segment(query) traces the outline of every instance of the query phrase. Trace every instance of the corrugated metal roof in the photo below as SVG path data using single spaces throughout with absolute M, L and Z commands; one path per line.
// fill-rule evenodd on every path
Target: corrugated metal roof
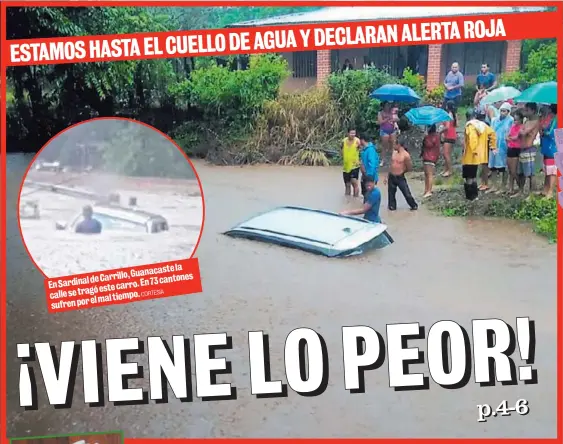
M 450 16 L 460 16 L 513 13 L 524 12 L 545 12 L 550 8 L 544 7 L 451 7 L 406 7 L 396 6 L 394 7 L 329 7 L 314 11 L 284 15 L 258 20 L 247 21 L 229 25 L 229 27 L 244 27 L 323 23 L 340 22 L 385 20 Z

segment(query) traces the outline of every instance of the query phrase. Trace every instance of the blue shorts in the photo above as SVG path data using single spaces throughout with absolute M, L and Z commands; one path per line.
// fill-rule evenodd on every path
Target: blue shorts
M 390 131 L 390 132 L 380 129 L 380 137 L 393 135 L 395 132 L 395 130 Z

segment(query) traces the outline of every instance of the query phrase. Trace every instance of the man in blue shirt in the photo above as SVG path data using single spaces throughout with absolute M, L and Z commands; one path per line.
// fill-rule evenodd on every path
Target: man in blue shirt
M 483 85 L 486 90 L 489 91 L 493 89 L 497 86 L 496 76 L 491 72 L 488 64 L 484 63 L 481 67 L 481 71 L 476 80 L 476 88 L 479 89 L 480 85 Z
M 365 181 L 366 177 L 372 177 L 377 184 L 378 180 L 378 172 L 380 163 L 380 159 L 375 145 L 372 141 L 368 142 L 368 137 L 360 137 L 360 142 L 362 147 L 361 158 L 361 166 L 360 166 L 362 174 L 361 187 L 362 196 L 365 196 L 367 192 Z
M 83 209 L 83 219 L 76 227 L 75 232 L 81 234 L 100 234 L 102 231 L 102 225 L 98 220 L 93 217 L 93 209 L 90 205 L 86 205 Z
M 444 83 L 446 90 L 444 97 L 444 107 L 449 100 L 455 103 L 456 107 L 459 107 L 462 95 L 462 91 L 464 84 L 464 75 L 459 71 L 459 63 L 455 62 L 451 65 L 451 69 L 446 76 Z
M 366 220 L 376 223 L 381 223 L 381 219 L 379 214 L 381 202 L 381 192 L 377 187 L 374 178 L 366 175 L 365 182 L 367 194 L 364 197 L 364 203 L 362 208 L 351 210 L 347 210 L 340 213 L 342 215 L 356 216 L 363 215 Z

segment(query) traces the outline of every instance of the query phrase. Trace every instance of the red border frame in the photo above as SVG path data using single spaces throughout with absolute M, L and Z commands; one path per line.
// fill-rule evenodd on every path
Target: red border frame
M 382 2 L 370 0 L 356 0 L 344 1 L 340 0 L 286 1 L 226 0 L 194 1 L 149 0 L 143 1 L 117 0 L 39 1 L 3 0 L 0 4 L 0 30 L 6 29 L 6 8 L 21 6 L 29 7 L 38 6 L 44 7 L 101 6 L 182 6 L 186 7 L 203 6 L 381 6 Z M 385 442 L 403 444 L 416 442 L 423 443 L 437 442 L 448 443 L 480 441 L 481 442 L 525 443 L 563 443 L 563 303 L 563 274 L 560 269 L 563 258 L 563 245 L 558 241 L 557 250 L 558 271 L 557 276 L 557 405 L 558 409 L 557 422 L 557 437 L 541 439 L 509 439 L 505 438 L 491 439 L 457 439 L 453 438 L 435 439 L 390 439 L 386 438 L 370 439 L 291 439 L 291 441 L 312 444 L 325 444 L 329 442 L 350 443 L 370 443 L 377 444 Z M 541 6 L 556 7 L 561 17 L 562 26 L 557 37 L 559 70 L 558 81 L 560 98 L 563 86 L 563 2 L 551 1 L 507 1 L 499 0 L 491 2 L 462 0 L 457 2 L 455 6 Z M 0 444 L 7 444 L 9 441 L 5 435 L 7 423 L 7 402 L 6 398 L 7 374 L 6 370 L 7 352 L 2 352 L 0 356 L 0 384 L 4 389 L 0 398 Z M 0 344 L 7 345 L 6 314 L 6 266 L 0 266 Z M 165 441 L 178 442 L 182 441 L 194 444 L 207 444 L 211 441 L 225 441 L 225 438 L 191 439 L 126 439 L 133 444 L 142 444 L 161 443 Z M 9 210 L 6 206 L 6 137 L 0 135 L 1 157 L 1 170 L 2 183 L 0 187 L 1 199 L 4 203 L 4 211 Z M 0 128 L 6 128 L 6 108 L 3 104 L 6 96 L 6 67 L 2 65 L 0 69 Z M 447 6 L 452 4 L 443 1 L 429 0 L 414 1 L 410 0 L 398 0 L 399 6 Z M 0 254 L 0 264 L 6 264 L 6 217 L 0 217 L 0 244 L 2 248 Z M 278 444 L 285 439 L 226 439 L 240 444 L 247 443 Z M 558 239 L 563 239 L 563 209 L 558 206 Z M 4 30 L 0 36 L 0 50 L 6 46 L 6 35 Z M 560 114 L 558 124 L 563 128 L 563 115 Z

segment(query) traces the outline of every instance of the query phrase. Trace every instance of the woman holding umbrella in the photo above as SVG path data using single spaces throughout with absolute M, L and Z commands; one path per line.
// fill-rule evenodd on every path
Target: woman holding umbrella
M 396 144 L 397 128 L 397 123 L 399 120 L 397 112 L 394 112 L 392 103 L 417 103 L 421 98 L 410 88 L 406 86 L 398 84 L 386 84 L 373 91 L 370 95 L 371 98 L 376 99 L 382 102 L 383 106 L 381 110 L 378 114 L 378 124 L 380 128 L 380 136 L 382 148 L 381 152 L 380 167 L 384 164 L 387 152 L 391 152 Z
M 382 148 L 381 155 L 380 166 L 383 166 L 385 161 L 387 152 L 392 152 L 394 144 L 396 143 L 396 125 L 399 119 L 397 114 L 393 112 L 393 103 L 387 101 L 383 102 L 383 106 L 381 110 L 378 114 L 378 122 L 380 129 L 380 136 Z

